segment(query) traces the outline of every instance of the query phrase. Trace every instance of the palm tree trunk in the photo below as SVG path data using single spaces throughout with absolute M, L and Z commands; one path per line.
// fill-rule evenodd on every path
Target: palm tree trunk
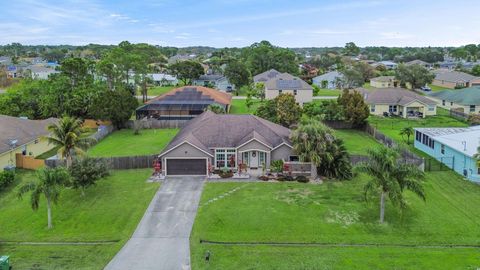
M 54 228 L 53 227 L 52 223 L 52 219 L 51 206 L 50 199 L 48 197 L 46 198 L 47 204 L 47 217 L 48 229 Z
M 385 194 L 386 196 L 385 192 L 382 191 L 380 199 L 380 223 L 383 223 L 384 221 L 385 205 Z

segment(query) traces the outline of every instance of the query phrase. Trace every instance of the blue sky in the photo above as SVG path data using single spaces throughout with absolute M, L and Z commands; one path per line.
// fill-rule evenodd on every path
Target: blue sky
M 478 13 L 480 1 L 476 0 L 389 0 L 338 1 L 328 0 L 307 1 L 261 0 L 199 0 L 195 1 L 171 0 L 33 0 L 4 1 L 0 10 L 0 44 L 19 42 L 23 44 L 68 44 L 79 45 L 91 43 L 117 44 L 125 39 L 135 43 L 142 42 L 165 46 L 184 46 L 201 45 L 219 47 L 247 46 L 256 41 L 268 40 L 276 45 L 288 47 L 331 46 L 342 46 L 351 40 L 360 46 L 457 46 L 471 43 L 480 44 L 480 17 Z

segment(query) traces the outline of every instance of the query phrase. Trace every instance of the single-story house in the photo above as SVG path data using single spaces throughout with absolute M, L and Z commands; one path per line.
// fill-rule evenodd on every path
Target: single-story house
M 49 134 L 47 127 L 51 124 L 56 122 L 58 120 L 51 118 L 44 120 L 30 120 L 22 118 L 3 115 L 0 115 L 0 169 L 3 169 L 8 166 L 16 167 L 16 154 L 21 153 L 25 156 L 30 156 L 34 157 L 52 149 L 54 146 L 48 144 L 47 135 Z
M 212 86 L 216 89 L 227 92 L 231 92 L 231 91 L 235 90 L 235 86 L 229 82 L 227 78 L 225 76 L 217 74 L 213 74 L 209 75 L 202 75 L 197 79 L 194 80 L 193 84 L 195 85 L 208 87 Z
M 313 78 L 312 81 L 313 84 L 321 88 L 332 89 L 340 89 L 341 87 L 341 80 L 344 78 L 343 74 L 337 71 L 332 71 L 327 73 L 326 73 Z
M 274 69 L 270 69 L 270 70 L 264 72 L 256 75 L 253 78 L 254 83 L 264 83 L 269 80 L 274 78 L 282 73 Z
M 415 139 L 414 144 L 416 148 L 426 153 L 468 179 L 480 183 L 480 174 L 478 161 L 475 157 L 479 146 L 480 130 L 480 126 L 476 126 L 465 128 L 415 128 Z
M 436 102 L 426 97 L 420 95 L 410 90 L 399 88 L 390 88 L 370 90 L 358 88 L 354 91 L 359 91 L 364 97 L 365 101 L 369 106 L 370 110 L 370 114 L 379 116 L 390 115 L 397 115 L 404 118 L 415 117 L 423 117 L 436 115 Z
M 429 69 L 433 68 L 433 64 L 417 59 L 415 60 L 413 60 L 405 63 L 405 65 L 409 66 L 414 65 L 419 65 L 424 67 L 428 69 Z
M 211 111 L 207 111 L 188 122 L 159 155 L 162 163 L 162 174 L 167 175 L 207 175 L 210 169 L 237 169 L 240 164 L 245 164 L 248 170 L 262 170 L 264 165 L 266 169 L 270 168 L 271 161 L 278 160 L 290 161 L 299 159 L 293 153 L 293 149 L 289 139 L 291 130 L 253 115 L 216 114 Z
M 432 83 L 434 85 L 453 89 L 457 87 L 463 87 L 480 86 L 480 78 L 463 72 L 455 71 L 444 71 L 440 72 L 436 72 L 436 75 Z
M 396 69 L 398 65 L 398 64 L 392 61 L 379 61 L 381 62 L 377 62 L 370 65 L 374 67 L 380 66 L 384 66 L 387 69 L 389 70 Z
M 151 78 L 155 85 L 163 86 L 166 85 L 176 85 L 178 84 L 178 80 L 175 76 L 167 74 L 161 73 L 152 73 L 154 74 L 149 74 L 147 75 Z
M 42 65 L 30 65 L 32 66 L 27 66 L 25 69 L 31 76 L 32 79 L 37 79 L 46 80 L 52 74 L 60 73 L 53 68 L 46 67 Z
M 399 82 L 395 77 L 396 76 L 381 76 L 377 77 L 370 79 L 370 84 L 372 87 L 379 88 L 392 88 L 399 87 L 400 83 Z
M 313 87 L 306 82 L 299 78 L 294 76 L 287 73 L 282 73 L 264 83 L 265 89 L 265 99 L 272 99 L 276 98 L 279 94 L 290 94 L 294 95 L 296 102 L 302 106 L 305 103 L 312 102 L 313 98 Z
M 164 94 L 150 100 L 140 107 L 136 109 L 136 118 L 141 119 L 145 117 L 150 118 L 154 118 L 160 120 L 189 120 L 203 113 L 208 106 L 212 104 L 217 104 L 221 106 L 228 112 L 230 108 L 232 96 L 230 94 L 213 89 L 201 86 L 186 86 L 174 89 Z
M 465 113 L 480 113 L 480 85 L 475 87 L 466 88 L 455 90 L 446 90 L 435 92 L 433 92 L 428 96 L 432 99 L 436 101 L 438 106 L 451 110 L 459 111 Z

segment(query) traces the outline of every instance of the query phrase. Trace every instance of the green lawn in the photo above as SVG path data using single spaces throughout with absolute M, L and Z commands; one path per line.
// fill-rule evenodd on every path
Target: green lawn
M 179 129 L 149 129 L 141 130 L 139 135 L 135 135 L 132 129 L 124 129 L 122 130 L 116 131 L 91 148 L 88 152 L 89 156 L 98 157 L 123 156 L 147 155 L 160 153 L 163 149 L 177 133 Z
M 426 203 L 411 194 L 407 194 L 408 208 L 402 213 L 388 202 L 386 212 L 386 224 L 379 224 L 377 199 L 367 204 L 363 199 L 363 186 L 367 177 L 361 176 L 347 182 L 328 182 L 321 185 L 292 183 L 208 183 L 205 187 L 191 237 L 191 256 L 193 269 L 418 269 L 477 269 L 480 265 L 479 248 L 441 248 L 434 245 L 479 245 L 480 225 L 479 215 L 480 187 L 463 180 L 452 171 L 429 173 L 425 186 L 427 194 Z M 268 242 L 317 243 L 332 244 L 332 246 L 252 246 L 200 244 L 200 239 L 214 241 L 239 242 Z M 209 263 L 204 262 L 204 255 L 208 250 L 212 255 Z M 342 246 L 342 244 L 370 244 L 374 246 Z M 401 245 L 425 245 L 430 247 L 406 247 Z M 382 247 L 374 244 L 387 245 Z
M 335 89 L 320 89 L 317 95 L 315 96 L 339 96 L 342 92 L 341 90 Z
M 408 119 L 397 117 L 386 117 L 370 116 L 368 120 L 370 124 L 378 129 L 383 133 L 388 136 L 397 141 L 402 141 L 403 139 L 399 133 L 402 128 L 410 126 L 414 128 L 429 127 L 463 127 L 468 126 L 466 123 L 451 117 L 449 115 L 448 111 L 444 109 L 437 107 L 437 116 L 429 116 L 425 118 L 421 119 Z
M 254 98 L 252 106 L 249 108 L 247 108 L 245 99 L 232 99 L 230 114 L 253 114 L 258 106 L 259 106 L 261 102 L 260 100 L 255 100 Z
M 433 90 L 431 91 L 436 91 L 449 90 L 453 90 L 451 89 L 439 86 L 434 85 L 432 84 L 428 84 L 428 86 Z
M 87 190 L 86 196 L 82 197 L 79 191 L 67 189 L 62 192 L 59 202 L 53 208 L 53 219 L 54 229 L 47 230 L 46 209 L 44 197 L 41 198 L 39 211 L 31 210 L 28 193 L 22 200 L 17 199 L 16 193 L 21 183 L 16 183 L 11 189 L 0 194 L 0 241 L 27 242 L 93 242 L 116 241 L 110 244 L 98 245 L 73 245 L 69 244 L 59 245 L 48 244 L 44 245 L 23 245 L 3 242 L 0 246 L 0 254 L 7 254 L 11 256 L 11 263 L 14 269 L 102 269 L 130 237 L 159 186 L 159 183 L 147 183 L 146 181 L 152 170 L 138 170 L 113 171 L 110 177 L 100 180 L 97 185 Z M 24 183 L 34 178 L 33 172 L 24 171 L 20 182 Z
M 349 129 L 340 129 L 335 131 L 335 135 L 340 138 L 343 139 L 345 146 L 350 154 L 359 155 L 366 155 L 366 150 L 375 146 L 380 145 L 373 137 L 366 133 L 362 131 Z
M 148 94 L 148 96 L 158 96 L 168 92 L 169 91 L 175 88 L 177 88 L 177 86 L 154 86 L 156 87 L 149 88 L 147 92 Z M 141 93 L 138 94 L 141 95 Z

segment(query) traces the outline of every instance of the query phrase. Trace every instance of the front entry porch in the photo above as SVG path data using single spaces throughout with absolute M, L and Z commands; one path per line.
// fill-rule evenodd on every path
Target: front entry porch
M 265 169 L 266 170 L 269 166 L 269 153 L 265 151 L 257 150 L 251 150 L 247 151 L 241 152 L 239 154 L 239 164 L 243 164 L 247 170 L 250 170 L 255 171 L 259 169 L 260 169 L 260 174 L 263 169 Z

